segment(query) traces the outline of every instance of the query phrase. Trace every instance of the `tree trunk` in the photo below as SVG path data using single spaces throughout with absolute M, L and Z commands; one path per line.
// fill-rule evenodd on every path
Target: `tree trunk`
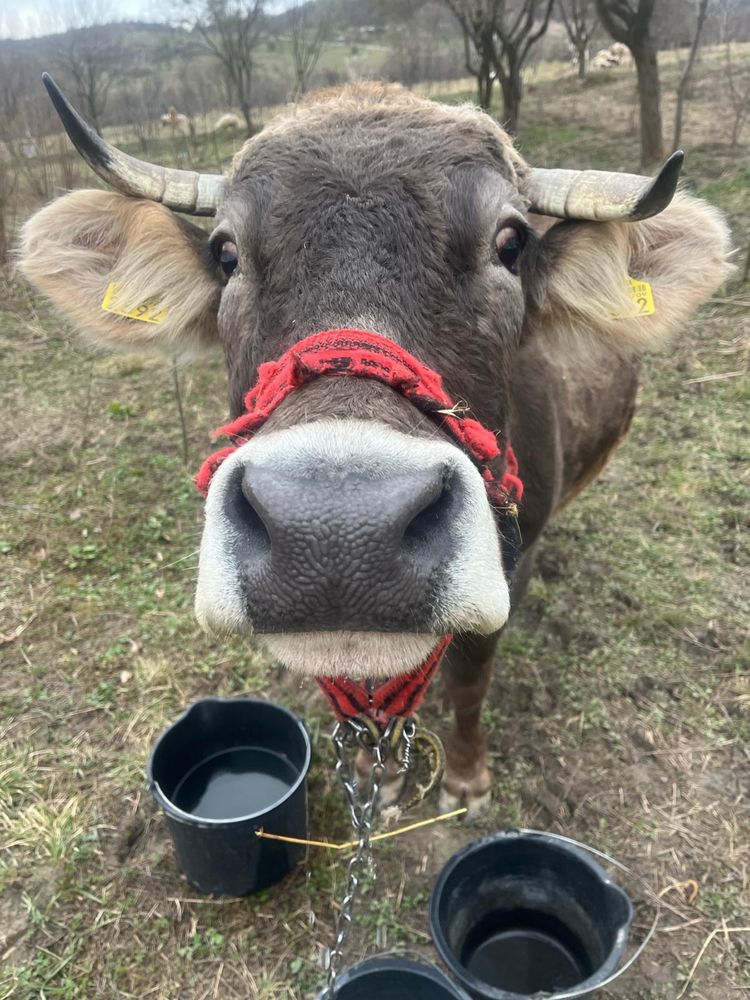
M 513 135 L 517 134 L 520 114 L 520 108 L 522 96 L 522 82 L 520 72 L 517 68 L 512 66 L 508 75 L 503 77 L 501 82 L 503 97 L 503 125 Z
M 736 114 L 734 119 L 730 141 L 732 150 L 738 146 L 741 133 L 744 125 L 745 115 L 745 110 L 741 107 L 735 109 Z
M 482 59 L 477 77 L 477 100 L 480 107 L 489 113 L 491 107 L 493 84 L 493 78 L 489 59 Z
M 587 75 L 587 44 L 578 45 L 577 52 L 577 75 L 579 80 L 585 80 Z
M 0 195 L 0 265 L 4 265 L 8 257 L 9 241 L 7 236 L 5 219 L 6 217 L 6 205 L 4 196 Z M 0 185 L 5 184 L 5 178 L 0 174 Z
M 88 117 L 91 125 L 100 137 L 102 134 L 97 104 L 95 97 L 90 94 L 87 94 L 85 100 L 85 104 L 87 107 Z
M 252 137 L 254 130 L 252 119 L 252 113 L 250 105 L 243 99 L 240 104 L 240 109 L 245 121 L 247 136 Z
M 646 38 L 640 46 L 632 50 L 637 72 L 640 113 L 641 153 L 641 165 L 643 169 L 650 167 L 664 158 L 661 109 L 660 104 L 660 83 L 656 48 L 650 38 Z

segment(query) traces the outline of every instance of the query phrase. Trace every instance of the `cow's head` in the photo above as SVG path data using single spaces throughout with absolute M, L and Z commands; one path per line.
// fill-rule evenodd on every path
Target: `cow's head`
M 122 193 L 77 190 L 41 210 L 25 226 L 21 264 L 27 276 L 96 339 L 120 347 L 186 351 L 217 344 L 225 352 L 232 413 L 237 416 L 259 367 L 314 331 L 355 326 L 387 336 L 442 374 L 447 391 L 487 426 L 502 433 L 506 425 L 517 353 L 534 338 L 546 337 L 558 352 L 597 342 L 626 351 L 656 342 L 716 285 L 726 249 L 725 227 L 711 209 L 687 198 L 672 199 L 680 163 L 672 159 L 655 182 L 629 175 L 531 169 L 496 122 L 473 108 L 440 106 L 397 88 L 363 85 L 316 98 L 279 117 L 241 149 L 228 176 L 205 176 L 143 164 L 113 149 L 88 130 L 54 88 L 50 90 L 72 139 L 95 170 Z M 492 634 L 504 624 L 510 607 L 497 524 L 476 466 L 438 426 L 392 388 L 372 380 L 319 378 L 288 397 L 254 438 L 221 464 L 208 493 L 197 597 L 197 617 L 214 631 L 251 631 L 265 637 L 273 652 L 290 667 L 328 674 L 357 668 L 368 676 L 398 672 L 422 662 L 445 632 Z M 131 305 L 155 298 L 166 312 L 154 325 L 101 310 L 103 295 L 110 284 Z M 656 316 L 634 317 L 626 274 L 650 279 L 660 303 Z M 210 235 L 171 211 L 216 216 Z M 569 220 L 534 229 L 529 211 Z

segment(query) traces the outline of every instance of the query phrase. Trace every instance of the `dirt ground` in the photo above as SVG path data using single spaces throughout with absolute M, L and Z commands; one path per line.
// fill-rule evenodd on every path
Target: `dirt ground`
M 7 275 L 0 289 L 3 424 L 0 517 L 0 658 L 0 1000 L 63 997 L 303 1000 L 322 986 L 321 952 L 331 943 L 335 906 L 343 887 L 343 858 L 316 850 L 281 886 L 242 900 L 203 898 L 185 882 L 175 864 L 166 827 L 144 787 L 145 757 L 158 732 L 192 700 L 210 694 L 269 695 L 305 715 L 312 735 L 311 828 L 313 836 L 349 839 L 345 806 L 333 774 L 329 714 L 312 688 L 287 675 L 244 640 L 222 644 L 200 633 L 191 614 L 202 506 L 189 478 L 210 446 L 208 432 L 225 418 L 224 377 L 218 360 L 177 371 L 189 432 L 184 463 L 172 369 L 162 361 L 91 353 L 27 289 Z M 639 902 L 636 934 L 642 934 L 651 913 L 644 884 L 663 901 L 658 934 L 638 964 L 602 997 L 644 1000 L 725 1000 L 750 994 L 750 672 L 748 369 L 750 286 L 735 281 L 699 314 L 663 353 L 648 358 L 634 431 L 603 474 L 549 529 L 526 601 L 505 632 L 485 713 L 495 780 L 492 812 L 474 827 L 454 820 L 377 846 L 377 889 L 365 887 L 347 960 L 387 948 L 415 949 L 434 958 L 425 922 L 428 895 L 439 868 L 458 847 L 487 832 L 517 825 L 560 832 L 614 854 L 634 871 L 625 881 Z M 632 72 L 625 67 L 583 89 L 559 67 L 531 80 L 520 147 L 536 163 L 636 168 Z M 750 216 L 748 144 L 731 150 L 714 66 L 705 58 L 686 111 L 687 184 L 729 212 L 738 245 L 747 247 Z M 428 724 L 445 733 L 450 713 L 437 684 L 424 714 Z M 437 813 L 434 798 L 413 813 L 417 819 Z M 673 89 L 675 66 L 668 64 L 664 86 Z

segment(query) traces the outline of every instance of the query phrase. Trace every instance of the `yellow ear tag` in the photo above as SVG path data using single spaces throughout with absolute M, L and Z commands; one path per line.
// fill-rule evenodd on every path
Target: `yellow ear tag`
M 148 299 L 129 309 L 123 306 L 117 299 L 122 287 L 112 281 L 108 286 L 101 305 L 101 310 L 120 316 L 149 323 L 157 324 L 165 320 L 168 313 L 167 307 L 162 308 L 159 300 Z
M 630 294 L 636 308 L 636 315 L 641 316 L 648 316 L 654 314 L 656 311 L 653 294 L 652 286 L 649 282 L 633 278 L 629 276 Z

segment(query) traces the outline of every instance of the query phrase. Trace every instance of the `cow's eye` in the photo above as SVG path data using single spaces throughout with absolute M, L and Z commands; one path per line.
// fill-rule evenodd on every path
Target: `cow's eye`
M 495 239 L 495 248 L 499 262 L 513 274 L 517 274 L 518 259 L 522 251 L 525 240 L 525 235 L 522 230 L 512 225 L 504 224 L 498 229 Z
M 238 261 L 238 255 L 237 248 L 234 242 L 230 241 L 225 241 L 220 244 L 218 256 L 219 263 L 225 275 L 229 278 L 236 268 Z

